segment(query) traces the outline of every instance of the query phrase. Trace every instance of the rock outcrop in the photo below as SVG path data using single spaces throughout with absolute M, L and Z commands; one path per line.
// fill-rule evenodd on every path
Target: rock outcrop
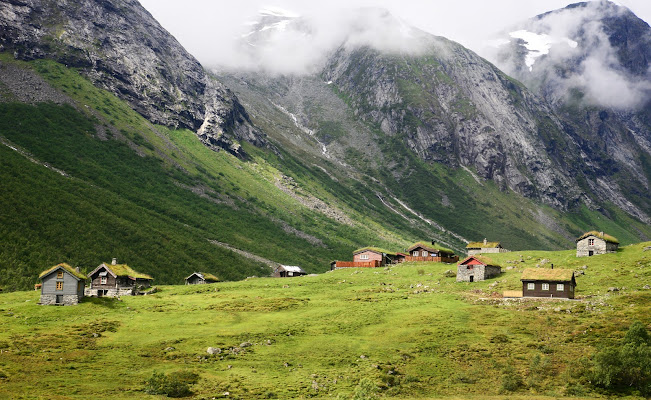
M 252 125 L 248 115 L 235 96 L 218 81 L 206 73 L 198 61 L 193 57 L 135 0 L 63 0 L 55 2 L 44 0 L 12 0 L 0 2 L 0 50 L 13 53 L 15 58 L 25 60 L 48 58 L 77 69 L 98 86 L 109 90 L 126 101 L 138 112 L 155 124 L 192 129 L 205 144 L 214 149 L 222 148 L 239 156 L 244 155 L 237 141 L 246 141 L 258 146 L 267 144 L 264 135 Z

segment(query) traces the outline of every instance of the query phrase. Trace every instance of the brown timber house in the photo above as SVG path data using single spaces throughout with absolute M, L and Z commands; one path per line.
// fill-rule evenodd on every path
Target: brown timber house
M 407 256 L 405 257 L 405 261 L 423 261 L 451 263 L 456 263 L 459 261 L 459 257 L 455 255 L 453 251 L 447 248 L 438 245 L 434 242 L 429 243 L 427 242 L 417 242 L 407 249 Z
M 573 299 L 575 295 L 576 282 L 573 270 L 563 269 L 553 269 L 552 265 L 552 269 L 540 268 L 532 268 L 524 270 L 521 277 L 523 293 L 523 297 L 535 297 L 564 298 Z
M 86 295 L 100 297 L 106 296 L 111 297 L 116 297 L 126 295 L 135 295 L 139 294 L 140 290 L 150 287 L 153 280 L 151 276 L 136 271 L 125 264 L 117 264 L 117 260 L 114 258 L 111 264 L 102 263 L 88 275 L 91 281 L 90 288 L 87 289 Z

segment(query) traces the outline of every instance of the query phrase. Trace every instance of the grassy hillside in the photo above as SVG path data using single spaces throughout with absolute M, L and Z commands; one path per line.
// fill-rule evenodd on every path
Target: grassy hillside
M 589 383 L 594 353 L 622 340 L 633 320 L 650 327 L 651 290 L 642 289 L 651 279 L 651 242 L 625 247 L 616 254 L 577 259 L 570 252 L 516 252 L 494 256 L 507 267 L 499 278 L 471 284 L 459 283 L 445 273 L 455 265 L 432 263 L 413 263 L 381 269 L 358 269 L 340 270 L 316 276 L 289 279 L 255 278 L 244 281 L 201 286 L 165 286 L 153 296 L 112 299 L 88 299 L 78 306 L 62 307 L 37 306 L 38 292 L 0 293 L 0 397 L 23 398 L 160 398 L 143 392 L 154 372 L 168 374 L 178 371 L 199 374 L 198 382 L 190 387 L 196 399 L 215 398 L 255 399 L 270 398 L 373 398 L 400 399 L 449 398 L 601 398 L 610 393 L 637 399 L 635 390 L 608 392 Z M 518 288 L 521 269 L 549 263 L 586 272 L 577 277 L 577 300 L 501 300 L 495 292 Z M 207 347 L 222 349 L 218 354 L 208 355 Z M 609 286 L 621 289 L 610 293 Z

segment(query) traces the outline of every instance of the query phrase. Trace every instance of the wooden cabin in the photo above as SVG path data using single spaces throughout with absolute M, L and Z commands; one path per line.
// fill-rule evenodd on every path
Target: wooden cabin
M 470 282 L 481 281 L 495 277 L 501 274 L 501 266 L 493 262 L 490 258 L 483 256 L 469 256 L 458 264 L 456 280 L 458 282 Z
M 185 280 L 185 284 L 188 285 L 205 284 L 209 284 L 219 282 L 219 278 L 214 275 L 209 273 L 199 272 L 195 272 L 189 276 Z
M 542 268 L 532 268 L 524 270 L 521 277 L 523 292 L 523 297 L 538 297 L 563 298 L 574 299 L 576 282 L 573 270 L 565 269 L 554 269 L 552 265 L 552 269 Z
M 274 277 L 294 277 L 308 275 L 301 267 L 297 266 L 279 265 L 274 271 L 272 275 Z
M 609 253 L 615 253 L 618 249 L 619 241 L 614 237 L 603 232 L 591 231 L 585 233 L 576 239 L 577 257 L 583 257 Z
M 447 248 L 441 246 L 432 241 L 431 243 L 427 242 L 417 242 L 407 249 L 407 256 L 405 257 L 405 261 L 429 261 L 449 263 L 456 263 L 459 261 L 459 257 L 455 255 L 453 251 Z
M 337 261 L 331 265 L 331 270 L 342 268 L 376 268 L 386 266 L 384 265 L 394 263 L 398 257 L 398 253 L 375 247 L 365 247 L 353 251 L 353 261 Z
M 466 249 L 469 256 L 485 253 L 498 253 L 509 252 L 502 247 L 500 242 L 488 242 L 486 238 L 484 238 L 483 242 L 470 242 L 466 245 Z
M 86 295 L 100 297 L 104 296 L 113 297 L 128 295 L 138 295 L 140 290 L 150 287 L 153 280 L 149 275 L 135 271 L 126 264 L 118 264 L 115 257 L 110 264 L 102 263 L 88 275 L 91 281 L 90 287 L 87 291 Z
M 80 273 L 78 268 L 74 268 L 65 263 L 60 263 L 42 272 L 39 276 L 41 280 L 41 293 L 39 305 L 76 305 L 83 299 L 86 279 L 86 275 Z

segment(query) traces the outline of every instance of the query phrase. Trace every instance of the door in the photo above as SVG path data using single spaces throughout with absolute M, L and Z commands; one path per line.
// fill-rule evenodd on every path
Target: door
M 63 302 L 63 296 L 61 295 L 56 295 L 56 304 L 62 304 Z
M 469 278 L 470 283 L 471 282 L 474 282 L 474 276 L 471 275 Z
M 593 256 L 594 255 L 594 251 L 590 250 L 588 253 L 588 256 Z

